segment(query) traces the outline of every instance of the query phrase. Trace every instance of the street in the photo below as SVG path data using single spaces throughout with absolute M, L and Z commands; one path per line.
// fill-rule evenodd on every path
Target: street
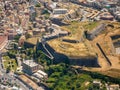
M 0 69 L 1 75 L 3 78 L 7 78 L 7 79 L 11 80 L 11 83 L 15 83 L 20 86 L 21 89 L 24 90 L 28 90 L 30 89 L 19 80 L 15 77 L 13 76 L 15 75 L 10 75 L 8 72 L 8 75 L 4 69 L 3 70 L 2 63 L 2 54 L 0 50 Z

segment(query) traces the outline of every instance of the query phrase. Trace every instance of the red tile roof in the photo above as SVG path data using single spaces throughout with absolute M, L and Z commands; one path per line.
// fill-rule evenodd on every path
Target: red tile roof
M 0 38 L 0 46 L 7 38 L 7 36 L 5 36 L 1 35 Z

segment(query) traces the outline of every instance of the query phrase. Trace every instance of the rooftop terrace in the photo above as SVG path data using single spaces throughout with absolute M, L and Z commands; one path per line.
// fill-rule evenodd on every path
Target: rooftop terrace
M 32 60 L 25 60 L 23 63 L 31 67 L 32 67 L 39 65 Z
M 24 75 L 20 75 L 19 78 L 24 82 L 30 86 L 35 90 L 38 90 L 39 86 L 34 82 Z

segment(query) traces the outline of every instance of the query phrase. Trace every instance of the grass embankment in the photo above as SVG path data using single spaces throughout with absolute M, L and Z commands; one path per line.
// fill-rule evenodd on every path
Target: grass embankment
M 31 37 L 33 38 L 28 38 L 26 41 L 26 42 L 31 44 L 36 45 L 38 38 L 39 37 Z
M 86 30 L 90 31 L 94 29 L 98 26 L 99 26 L 101 22 L 97 21 L 93 22 L 88 22 L 83 26 L 85 30 Z
M 73 21 L 75 22 L 71 22 L 70 25 L 66 26 L 63 26 L 60 28 L 71 33 L 72 34 L 64 38 L 75 40 L 79 40 L 83 34 L 84 29 L 83 29 L 81 24 L 83 23 L 77 22 Z

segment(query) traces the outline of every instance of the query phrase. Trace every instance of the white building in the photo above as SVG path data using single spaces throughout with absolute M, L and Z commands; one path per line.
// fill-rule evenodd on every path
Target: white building
M 38 78 L 39 79 L 45 78 L 42 76 L 44 75 L 42 75 L 38 73 L 34 73 L 33 76 Z
M 29 74 L 32 74 L 38 71 L 39 69 L 39 65 L 32 60 L 25 60 L 25 62 L 24 60 L 22 65 L 23 67 L 23 71 Z
M 45 71 L 38 70 L 36 73 L 32 74 L 32 76 L 38 78 L 40 80 L 47 79 L 48 76 L 47 73 L 43 72 Z
M 36 72 L 42 75 L 46 78 L 48 77 L 47 73 L 44 72 L 40 70 L 39 70 Z
M 64 14 L 65 14 L 69 11 L 66 9 L 53 9 L 53 14 L 55 15 L 59 14 L 57 15 Z

